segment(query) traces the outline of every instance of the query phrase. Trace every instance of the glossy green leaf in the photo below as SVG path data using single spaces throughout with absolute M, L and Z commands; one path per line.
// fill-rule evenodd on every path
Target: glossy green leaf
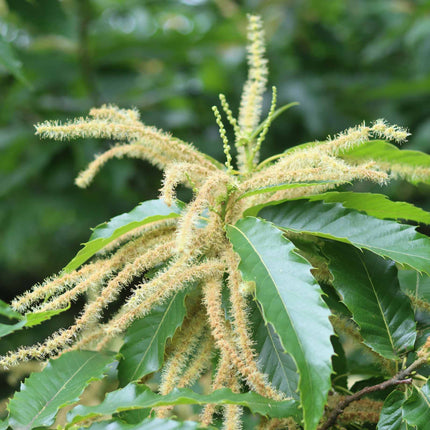
M 127 331 L 123 345 L 120 350 L 122 358 L 118 366 L 118 376 L 122 387 L 130 382 L 135 381 L 150 373 L 158 370 L 161 366 L 163 362 L 166 341 L 173 336 L 176 330 L 182 323 L 186 313 L 185 298 L 187 291 L 182 291 L 176 293 L 163 304 L 152 309 L 150 313 L 144 317 L 134 322 Z
M 274 192 L 281 190 L 291 189 L 305 187 L 311 187 L 319 185 L 330 184 L 337 184 L 340 182 L 330 181 L 315 181 L 313 182 L 289 183 L 282 183 L 274 185 L 264 187 L 251 190 L 240 195 L 237 200 L 240 200 L 244 198 L 259 194 Z
M 398 391 L 394 391 L 386 398 L 381 412 L 379 421 L 377 425 L 377 430 L 405 430 L 405 424 L 402 418 L 402 405 L 405 400 L 405 393 Z
M 430 213 L 409 203 L 403 202 L 396 202 L 389 200 L 387 196 L 382 194 L 350 192 L 338 192 L 334 191 L 307 197 L 305 198 L 311 201 L 323 201 L 327 203 L 341 203 L 343 207 L 364 212 L 371 216 L 382 219 L 405 220 L 415 221 L 416 223 L 430 224 Z
M 329 259 L 329 269 L 334 278 L 332 282 L 345 304 L 351 312 L 355 321 L 359 325 L 361 334 L 366 344 L 384 357 L 391 359 L 398 359 L 398 353 L 413 348 L 416 336 L 416 329 L 413 311 L 409 299 L 401 290 L 397 277 L 397 268 L 393 261 L 384 259 L 368 251 L 361 251 L 349 245 L 337 242 L 327 242 L 324 247 L 324 251 Z
M 332 358 L 333 373 L 331 379 L 334 387 L 339 387 L 344 389 L 348 389 L 348 377 L 349 371 L 346 357 L 344 349 L 340 340 L 337 335 L 331 336 L 331 341 L 333 346 L 334 354 Z
M 11 46 L 9 42 L 8 43 L 0 33 L 0 64 L 14 76 L 22 82 L 28 85 L 28 81 L 25 78 L 22 71 L 22 65 L 21 61 L 17 58 L 16 54 Z
M 333 331 L 328 319 L 329 311 L 321 296 L 319 287 L 310 272 L 311 266 L 306 260 L 294 251 L 294 245 L 283 236 L 282 232 L 271 224 L 256 218 L 248 217 L 237 222 L 235 226 L 227 225 L 227 234 L 241 260 L 239 267 L 244 280 L 256 282 L 256 298 L 261 305 L 265 321 L 273 325 L 274 330 L 278 334 L 284 349 L 293 357 L 300 375 L 299 384 L 300 397 L 303 410 L 305 429 L 310 430 L 316 428 L 321 417 L 330 387 L 331 359 L 333 351 L 330 339 Z
M 377 219 L 351 209 L 347 209 L 338 203 L 311 202 L 302 200 L 298 200 L 264 208 L 258 215 L 282 228 L 298 232 L 304 232 L 346 243 L 352 244 L 358 248 L 369 250 L 381 256 L 390 258 L 399 263 L 430 274 L 430 238 L 415 231 L 414 227 L 399 224 L 393 221 Z
M 175 205 L 169 206 L 161 200 L 150 200 L 140 204 L 131 211 L 112 218 L 109 222 L 102 223 L 95 228 L 89 240 L 63 270 L 69 272 L 73 271 L 108 244 L 122 235 L 136 228 L 156 221 L 178 217 L 181 211 L 180 205 Z
M 420 390 L 415 387 L 412 394 L 403 404 L 402 410 L 403 414 L 403 419 L 409 424 L 417 427 L 417 430 L 428 430 L 430 421 L 430 381 L 428 381 Z
M 145 385 L 137 385 L 132 383 L 123 388 L 107 394 L 104 400 L 100 405 L 94 406 L 85 406 L 79 405 L 69 412 L 68 417 L 70 424 L 78 423 L 90 418 L 92 419 L 116 413 L 122 411 L 146 408 L 153 408 L 158 406 L 191 404 L 202 405 L 209 403 L 220 405 L 235 404 L 244 406 L 248 408 L 254 413 L 272 417 L 299 417 L 298 403 L 294 400 L 276 401 L 265 398 L 253 392 L 241 393 L 234 393 L 227 389 L 217 390 L 211 394 L 205 395 L 193 392 L 189 389 L 175 389 L 167 395 L 162 396 L 153 392 Z
M 258 355 L 258 364 L 259 368 L 267 377 L 272 386 L 286 394 L 288 397 L 299 398 L 298 391 L 297 393 L 299 377 L 295 363 L 291 356 L 285 352 L 278 335 L 274 330 L 272 325 L 265 322 L 262 313 L 262 309 L 258 303 L 251 303 L 250 312 L 250 318 L 253 329 L 253 333 L 254 347 Z
M 164 430 L 195 430 L 201 428 L 197 422 L 189 421 L 184 421 L 182 422 L 173 420 L 156 418 L 148 418 L 137 424 L 129 424 L 122 422 L 117 421 L 109 422 L 100 422 L 92 424 L 88 429 L 95 430 Z
M 366 142 L 365 144 L 345 150 L 339 155 L 346 160 L 352 162 L 360 162 L 373 160 L 380 163 L 387 163 L 396 166 L 396 172 L 399 167 L 404 167 L 410 170 L 403 175 L 409 182 L 416 183 L 421 181 L 426 183 L 430 183 L 430 174 L 425 177 L 417 178 L 414 173 L 414 168 L 421 168 L 430 169 L 430 155 L 423 152 L 411 150 L 402 150 L 391 144 L 381 140 L 377 140 Z
M 34 373 L 21 384 L 20 391 L 15 394 L 8 405 L 10 426 L 15 430 L 29 430 L 36 427 L 52 425 L 59 408 L 76 402 L 86 386 L 93 380 L 101 379 L 106 371 L 108 365 L 114 361 L 114 356 L 98 352 L 82 351 L 73 351 L 64 354 L 57 359 L 49 361 L 48 365 L 39 373 Z

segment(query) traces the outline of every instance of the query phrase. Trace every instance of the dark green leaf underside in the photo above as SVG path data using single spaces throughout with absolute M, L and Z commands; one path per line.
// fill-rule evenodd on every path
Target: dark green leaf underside
M 327 242 L 324 247 L 324 252 L 329 259 L 329 268 L 334 278 L 333 284 L 352 314 L 353 318 L 359 326 L 361 334 L 366 344 L 384 357 L 391 359 L 397 359 L 399 353 L 413 348 L 416 336 L 416 330 L 413 311 L 409 300 L 401 290 L 397 277 L 397 268 L 393 261 L 384 259 L 368 251 L 361 251 L 354 247 L 343 243 L 335 242 Z

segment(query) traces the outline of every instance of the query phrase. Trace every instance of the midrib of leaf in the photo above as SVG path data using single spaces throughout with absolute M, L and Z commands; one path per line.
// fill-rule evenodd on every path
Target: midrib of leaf
M 86 360 L 70 377 L 69 379 L 64 382 L 64 383 L 51 399 L 49 399 L 41 409 L 34 417 L 30 422 L 27 427 L 23 428 L 27 430 L 32 429 L 32 425 L 33 423 L 42 413 L 55 399 L 67 385 L 81 370 L 83 368 L 93 359 L 97 356 L 94 355 Z
M 150 348 L 154 341 L 158 332 L 160 331 L 160 328 L 166 317 L 166 316 L 172 305 L 174 300 L 176 297 L 178 293 L 175 293 L 166 310 L 166 312 L 164 312 L 163 316 L 160 322 L 157 327 L 157 329 L 152 337 L 147 349 L 146 350 L 138 364 L 132 375 L 132 379 L 134 378 L 143 361 L 146 357 Z
M 372 288 L 376 301 L 386 328 L 386 331 L 388 335 L 390 343 L 392 347 L 392 349 L 394 352 L 396 348 L 395 348 L 390 329 L 386 319 L 385 313 L 383 311 L 379 297 L 377 293 L 372 279 L 369 273 L 368 269 L 361 256 L 359 257 L 360 261 L 366 273 L 366 275 Z

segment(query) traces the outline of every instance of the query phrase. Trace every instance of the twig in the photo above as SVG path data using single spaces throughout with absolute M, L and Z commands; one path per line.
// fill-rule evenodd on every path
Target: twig
M 376 385 L 366 387 L 352 395 L 346 397 L 340 402 L 338 404 L 331 413 L 327 421 L 321 426 L 319 430 L 327 430 L 335 424 L 338 417 L 348 405 L 365 395 L 373 392 L 383 390 L 393 386 L 412 383 L 412 378 L 409 377 L 413 371 L 427 362 L 428 358 L 426 357 L 421 357 L 410 365 L 409 367 L 401 371 L 392 378 Z

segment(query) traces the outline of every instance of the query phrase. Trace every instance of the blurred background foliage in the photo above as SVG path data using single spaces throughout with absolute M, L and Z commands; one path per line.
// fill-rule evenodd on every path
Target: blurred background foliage
M 113 160 L 86 191 L 75 188 L 74 176 L 98 153 L 109 147 L 110 141 L 57 142 L 41 141 L 33 135 L 33 124 L 48 119 L 64 119 L 84 115 L 93 106 L 108 103 L 139 109 L 144 122 L 166 130 L 222 160 L 222 147 L 210 107 L 218 101 L 218 93 L 223 92 L 236 111 L 246 73 L 245 50 L 246 13 L 258 13 L 263 17 L 267 34 L 271 84 L 278 87 L 279 105 L 297 100 L 300 104 L 275 122 L 269 134 L 262 156 L 283 151 L 286 147 L 335 134 L 349 126 L 381 117 L 410 129 L 413 134 L 407 148 L 430 151 L 430 0 L 415 0 L 232 0 L 0 0 L 0 273 L 1 299 L 6 300 L 62 268 L 89 236 L 89 228 L 132 208 L 145 199 L 156 198 L 162 175 L 143 161 Z M 413 201 L 420 206 L 430 210 L 429 187 L 395 183 L 385 190 L 392 198 Z

